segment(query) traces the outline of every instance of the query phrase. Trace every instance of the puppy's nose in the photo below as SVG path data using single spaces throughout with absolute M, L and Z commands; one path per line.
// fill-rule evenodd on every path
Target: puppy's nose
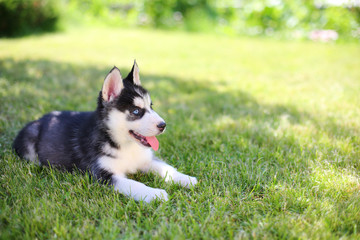
M 157 126 L 160 131 L 164 131 L 165 127 L 166 127 L 166 123 L 164 122 L 160 122 Z

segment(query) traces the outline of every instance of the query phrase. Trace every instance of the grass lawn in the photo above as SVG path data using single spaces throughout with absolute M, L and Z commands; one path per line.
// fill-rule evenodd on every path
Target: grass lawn
M 16 39 L 0 39 L 0 238 L 41 239 L 57 238 L 72 239 L 206 239 L 253 238 L 258 239 L 291 238 L 316 239 L 360 238 L 360 46 L 354 43 L 344 44 L 326 44 L 307 42 L 293 42 L 254 38 L 236 38 L 146 30 L 82 29 L 63 33 L 34 36 Z M 139 63 L 143 85 L 151 92 L 154 107 L 167 122 L 168 126 L 166 133 L 158 137 L 160 144 L 159 156 L 182 172 L 197 177 L 199 184 L 191 190 L 166 183 L 155 175 L 136 174 L 131 177 L 153 187 L 166 189 L 170 196 L 169 202 L 154 202 L 147 204 L 129 199 L 79 173 L 66 173 L 55 169 L 39 167 L 19 159 L 11 150 L 12 140 L 25 123 L 53 110 L 71 110 L 86 111 L 95 109 L 97 96 L 105 76 L 114 65 L 118 66 L 125 76 L 130 69 L 135 58 Z

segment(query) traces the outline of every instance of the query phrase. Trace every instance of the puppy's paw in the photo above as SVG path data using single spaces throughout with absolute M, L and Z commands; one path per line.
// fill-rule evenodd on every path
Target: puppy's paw
M 189 188 L 193 187 L 194 186 L 198 183 L 197 179 L 194 177 L 193 177 L 183 174 L 179 175 L 177 175 L 173 180 L 174 182 L 179 184 L 184 187 Z
M 140 200 L 142 200 L 148 203 L 149 203 L 154 200 L 167 201 L 168 201 L 168 195 L 166 191 L 161 189 L 154 189 L 156 188 L 149 190 L 145 193 L 142 193 L 142 196 L 140 196 Z

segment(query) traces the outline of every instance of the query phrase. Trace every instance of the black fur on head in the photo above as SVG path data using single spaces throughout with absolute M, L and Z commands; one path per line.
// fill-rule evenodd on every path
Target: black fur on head
M 134 64 L 131 70 L 127 76 L 127 77 L 123 79 L 124 86 L 125 85 L 135 85 L 134 82 L 134 70 L 135 64 Z
M 109 111 L 114 108 L 117 108 L 119 111 L 124 112 L 127 110 L 132 111 L 137 106 L 134 106 L 134 97 L 142 97 L 148 94 L 147 90 L 141 86 L 134 83 L 134 71 L 136 71 L 137 66 L 135 62 L 132 68 L 127 77 L 122 80 L 124 86 L 119 95 L 111 101 L 105 101 L 102 96 L 102 91 L 99 92 L 98 101 L 98 106 L 97 110 L 100 114 L 100 117 L 104 119 L 107 117 Z
M 116 101 L 116 108 L 121 111 L 124 112 L 127 110 L 131 110 L 135 107 L 133 103 L 134 103 L 134 98 L 137 97 L 142 97 L 148 94 L 147 90 L 140 86 L 132 84 L 125 84 L 126 80 L 124 78 L 124 88 L 121 93 L 115 101 Z
M 134 85 L 141 86 L 141 83 L 139 73 L 139 68 L 135 60 L 133 66 L 128 76 L 124 79 L 124 84 L 130 84 Z

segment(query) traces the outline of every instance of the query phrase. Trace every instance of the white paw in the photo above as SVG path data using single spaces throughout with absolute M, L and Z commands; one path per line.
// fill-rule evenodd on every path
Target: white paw
M 138 200 L 142 200 L 148 203 L 154 200 L 167 201 L 168 201 L 168 195 L 165 190 L 152 188 L 152 189 L 149 190 L 143 193 L 139 196 L 138 195 Z
M 194 177 L 189 176 L 187 175 L 181 174 L 176 176 L 175 176 L 173 180 L 174 182 L 179 184 L 184 187 L 189 188 L 196 185 L 198 182 L 196 178 Z

